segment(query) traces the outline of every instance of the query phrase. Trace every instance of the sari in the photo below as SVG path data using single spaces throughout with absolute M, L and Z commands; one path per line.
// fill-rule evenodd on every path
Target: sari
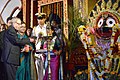
M 36 76 L 35 66 L 34 62 L 34 58 L 32 52 L 34 51 L 30 51 L 28 52 L 21 52 L 20 57 L 20 65 L 17 70 L 16 75 L 16 80 L 36 80 L 37 77 Z M 23 38 L 27 38 L 27 36 L 26 35 L 20 36 L 22 35 L 18 34 L 18 38 L 22 39 Z M 31 44 L 28 45 L 33 46 Z M 24 47 L 24 46 L 23 45 L 23 47 Z
M 58 51 L 61 49 L 60 46 L 61 45 L 59 40 L 56 38 L 55 40 L 53 49 L 50 53 L 50 65 L 51 75 L 50 73 L 51 77 L 51 80 L 60 80 L 60 79 L 61 76 L 58 74 L 62 72 L 59 72 L 60 70 L 60 55 L 55 55 L 54 52 L 55 51 L 57 50 Z M 45 75 L 43 79 L 44 80 L 49 80 L 48 77 L 49 77 L 48 74 L 49 76 L 48 71 L 49 73 L 48 66 L 48 59 L 47 61 L 48 57 L 46 54 L 47 59 L 46 57 L 45 66 L 45 70 L 46 68 L 45 73 Z M 44 46 L 46 46 L 45 43 Z M 53 36 L 53 38 L 54 38 L 54 37 Z M 51 45 L 50 44 L 50 46 L 51 46 Z

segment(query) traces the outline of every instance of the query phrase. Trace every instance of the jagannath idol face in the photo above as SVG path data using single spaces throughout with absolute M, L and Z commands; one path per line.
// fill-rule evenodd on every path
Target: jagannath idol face
M 103 14 L 102 12 L 96 20 L 95 32 L 97 33 L 97 37 L 100 38 L 106 39 L 110 39 L 112 35 L 112 28 L 115 27 L 113 26 L 119 22 L 119 21 L 115 15 L 109 12 L 103 12 Z

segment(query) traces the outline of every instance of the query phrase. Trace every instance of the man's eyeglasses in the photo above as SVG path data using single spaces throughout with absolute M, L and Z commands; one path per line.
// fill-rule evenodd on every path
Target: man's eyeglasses
M 19 25 L 21 25 L 21 23 L 19 23 L 15 22 Z

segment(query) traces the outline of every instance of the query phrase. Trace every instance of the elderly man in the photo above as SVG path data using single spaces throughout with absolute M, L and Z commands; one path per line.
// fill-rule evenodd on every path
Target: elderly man
M 20 53 L 20 46 L 24 46 L 25 44 L 29 44 L 30 42 L 34 42 L 34 39 L 33 38 L 19 39 L 17 35 L 17 32 L 19 28 L 21 25 L 21 20 L 19 18 L 16 17 L 12 18 L 12 25 L 5 31 L 3 41 L 4 43 L 3 50 L 1 58 L 1 61 L 4 62 L 6 72 L 7 76 L 8 79 L 6 80 L 16 80 L 15 76 L 16 78 L 16 71 L 19 65 L 20 65 L 20 61 L 19 57 Z

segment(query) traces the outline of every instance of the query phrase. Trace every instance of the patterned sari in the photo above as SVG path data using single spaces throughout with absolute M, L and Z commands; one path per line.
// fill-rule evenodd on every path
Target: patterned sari
M 49 53 L 51 54 L 50 57 L 51 57 L 50 60 L 50 64 L 51 76 L 51 80 L 59 80 L 60 75 L 59 75 L 60 61 L 60 55 L 56 55 L 55 56 L 54 51 L 58 50 L 57 51 L 61 50 L 60 49 L 60 41 L 57 39 L 55 39 L 54 48 L 53 46 L 53 51 Z M 48 56 L 46 54 L 47 59 L 46 57 L 45 66 L 46 70 L 45 71 L 45 75 L 43 80 L 48 80 L 48 61 L 47 60 Z M 53 38 L 54 38 L 54 37 L 53 36 Z

